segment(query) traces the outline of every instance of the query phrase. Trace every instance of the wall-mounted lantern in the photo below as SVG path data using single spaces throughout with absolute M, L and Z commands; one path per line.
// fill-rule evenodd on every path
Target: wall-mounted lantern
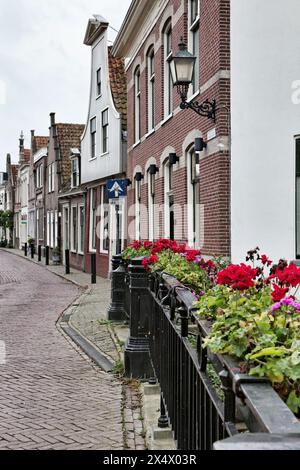
M 179 158 L 176 153 L 170 153 L 169 156 L 169 165 L 175 165 L 178 161 L 179 163 Z

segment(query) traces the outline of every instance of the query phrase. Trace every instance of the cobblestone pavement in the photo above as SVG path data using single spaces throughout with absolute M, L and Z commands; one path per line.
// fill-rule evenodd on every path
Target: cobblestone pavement
M 0 449 L 123 449 L 123 437 L 121 403 L 124 398 L 124 390 L 121 383 L 116 378 L 101 371 L 88 360 L 56 327 L 55 323 L 61 312 L 81 294 L 80 289 L 61 279 L 42 267 L 0 250 L 0 341 L 5 341 L 6 351 L 6 365 L 0 365 Z

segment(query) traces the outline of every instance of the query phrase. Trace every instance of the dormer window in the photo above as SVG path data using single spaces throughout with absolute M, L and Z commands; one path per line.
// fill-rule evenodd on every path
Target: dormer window
M 96 157 L 96 118 L 92 118 L 90 122 L 90 126 L 91 144 L 91 157 L 92 159 Z
M 78 187 L 80 183 L 79 164 L 79 158 L 77 157 L 73 157 L 71 160 L 71 176 L 72 188 L 74 188 Z
M 102 91 L 101 86 L 101 68 L 99 68 L 96 73 L 96 91 L 97 97 L 101 95 Z

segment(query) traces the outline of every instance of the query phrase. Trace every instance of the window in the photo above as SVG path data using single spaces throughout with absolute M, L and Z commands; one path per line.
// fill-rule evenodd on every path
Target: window
M 188 16 L 189 26 L 188 49 L 196 58 L 193 81 L 192 85 L 190 89 L 190 94 L 196 93 L 199 89 L 199 67 L 200 45 L 199 22 L 199 0 L 189 0 L 189 7 Z
M 108 117 L 108 109 L 107 109 L 102 112 L 102 152 L 103 154 L 108 152 L 108 140 L 109 136 L 108 135 L 109 124 Z
M 59 246 L 58 239 L 58 212 L 56 209 L 54 216 L 55 214 L 54 227 L 54 247 Z
M 101 85 L 102 85 L 101 82 L 101 68 L 99 68 L 96 73 L 96 91 L 97 97 L 101 95 L 101 90 L 102 92 Z
M 172 57 L 172 27 L 170 22 L 165 29 L 164 36 L 164 96 L 164 117 L 167 118 L 172 113 L 173 109 L 173 86 L 171 73 L 170 66 L 170 61 Z
M 43 187 L 43 164 L 41 164 L 37 167 L 36 172 L 36 188 L 38 189 Z
M 91 142 L 91 158 L 95 158 L 96 156 L 96 118 L 92 118 L 90 122 L 90 126 Z
M 165 237 L 174 240 L 174 208 L 173 185 L 173 165 L 166 163 L 164 166 L 164 185 L 165 191 L 164 189 L 165 196 L 164 200 L 165 210 Z
M 107 192 L 105 186 L 102 186 L 101 191 L 101 198 L 102 202 L 101 209 L 101 247 L 100 251 L 104 253 L 108 253 L 109 249 L 110 240 L 109 227 L 110 226 L 109 219 L 109 202 Z
M 187 172 L 188 184 L 188 193 L 187 197 L 188 201 L 188 241 L 190 245 L 196 248 L 199 248 L 200 238 L 200 195 L 199 181 L 200 171 L 199 156 L 195 154 L 194 148 L 188 152 Z
M 50 212 L 50 224 L 49 222 L 50 228 L 50 247 L 53 248 L 54 248 L 54 216 L 53 212 Z
M 72 158 L 71 163 L 71 170 L 72 174 L 71 181 L 72 188 L 78 187 L 80 183 L 79 172 L 79 160 L 77 156 L 76 158 Z
M 78 252 L 82 254 L 84 253 L 84 229 L 85 225 L 84 214 L 84 206 L 79 206 L 78 215 L 78 220 L 79 224 L 78 231 Z
M 47 246 L 50 246 L 50 235 L 51 231 L 50 224 L 50 212 L 47 212 Z
M 65 249 L 69 249 L 70 248 L 69 241 L 69 207 L 65 207 L 64 210 L 64 247 Z
M 140 240 L 141 238 L 141 187 L 141 181 L 139 181 L 135 180 L 135 236 L 136 240 Z
M 152 47 L 147 57 L 147 79 L 148 85 L 147 83 L 148 106 L 147 112 L 148 126 L 148 132 L 154 129 L 155 123 L 154 109 L 154 105 L 155 99 L 154 101 L 155 79 L 154 56 L 154 48 Z
M 77 222 L 77 207 L 75 206 L 73 206 L 71 210 L 71 249 L 73 252 L 77 252 L 77 235 L 78 231 Z
M 135 73 L 134 78 L 134 100 L 135 98 L 134 110 L 135 118 L 134 116 L 135 122 L 135 142 L 138 143 L 141 137 L 141 101 L 140 80 L 140 68 L 138 67 Z
M 299 137 L 296 141 L 296 258 L 300 260 L 300 139 Z
M 48 191 L 49 193 L 54 192 L 55 188 L 54 186 L 55 182 L 55 164 L 53 161 L 48 167 Z
M 96 215 L 97 217 L 96 204 L 97 191 L 95 188 L 90 190 L 90 251 L 95 251 L 96 249 Z
M 155 201 L 155 175 L 148 172 L 148 238 L 150 241 L 154 241 L 154 225 L 155 227 L 154 221 L 155 213 L 154 209 Z

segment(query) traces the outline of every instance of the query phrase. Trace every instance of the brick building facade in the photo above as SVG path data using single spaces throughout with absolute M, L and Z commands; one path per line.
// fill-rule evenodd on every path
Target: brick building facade
M 168 237 L 172 236 L 202 249 L 203 255 L 230 255 L 230 53 L 230 0 L 192 0 L 144 1 L 134 0 L 131 5 L 113 47 L 113 54 L 126 58 L 128 117 L 128 167 L 127 176 L 134 182 L 128 193 L 128 222 L 130 239 Z M 197 58 L 194 82 L 190 88 L 190 99 L 202 101 L 215 99 L 217 103 L 216 121 L 197 115 L 193 110 L 180 110 L 180 98 L 170 82 L 169 60 L 177 51 L 182 36 L 189 49 Z M 200 162 L 198 166 L 194 144 L 197 137 L 202 137 L 208 145 L 200 154 Z M 169 155 L 175 153 L 180 158 L 171 165 Z

